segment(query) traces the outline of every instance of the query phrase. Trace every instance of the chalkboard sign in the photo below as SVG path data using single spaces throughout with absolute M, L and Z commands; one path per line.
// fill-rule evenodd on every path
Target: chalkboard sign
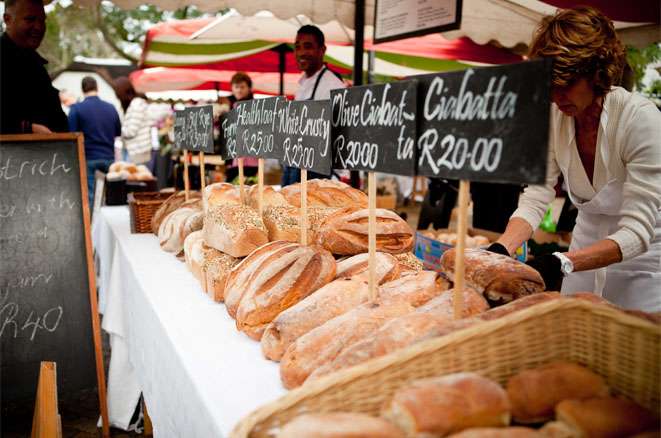
M 225 160 L 237 158 L 236 139 L 236 133 L 238 120 L 236 108 L 220 116 L 220 122 L 221 130 L 220 155 Z
M 186 149 L 186 117 L 185 110 L 175 110 L 174 136 L 174 148 L 178 150 Z
M 276 107 L 273 126 L 275 149 L 282 151 L 281 162 L 287 166 L 310 170 L 325 175 L 330 175 L 331 171 L 332 156 L 330 148 L 330 122 L 331 108 L 329 100 L 305 101 L 288 101 L 284 99 L 276 103 Z
M 0 320 L 2 403 L 30 399 L 35 397 L 40 361 L 53 361 L 57 363 L 58 390 L 61 398 L 85 388 L 95 388 L 97 381 L 97 371 L 101 370 L 98 383 L 100 392 L 105 391 L 92 259 L 82 134 L 51 134 L 47 135 L 28 135 L 0 136 L 0 221 L 2 232 L 0 236 Z M 95 369 L 95 343 L 97 348 Z
M 236 135 L 238 156 L 249 156 L 261 158 L 270 158 L 282 160 L 282 150 L 275 147 L 273 128 L 274 119 L 276 107 L 280 101 L 285 98 L 279 97 L 271 97 L 273 98 L 255 99 L 239 103 L 236 107 L 238 123 Z
M 418 171 L 420 175 L 453 179 L 462 179 L 474 181 L 540 184 L 545 182 L 550 102 L 551 61 L 540 60 L 502 66 L 483 68 L 441 74 L 414 76 L 419 85 L 418 114 Z
M 416 103 L 416 81 L 400 81 L 398 82 L 341 89 L 331 91 L 332 115 L 332 140 L 334 155 L 334 168 L 343 169 L 374 171 L 404 175 L 415 175 Z
M 186 131 L 185 149 L 192 151 L 210 153 L 214 153 L 213 130 L 213 109 L 211 105 L 188 107 L 185 110 L 185 133 Z

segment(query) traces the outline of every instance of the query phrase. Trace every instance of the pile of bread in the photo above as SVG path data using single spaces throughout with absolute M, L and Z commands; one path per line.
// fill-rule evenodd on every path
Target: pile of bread
M 422 235 L 446 244 L 452 246 L 456 246 L 457 242 L 457 233 L 429 229 L 418 232 Z M 475 234 L 471 235 L 467 235 L 465 239 L 465 244 L 466 248 L 475 248 L 486 247 L 491 243 L 487 237 L 479 234 Z
M 112 181 L 118 180 L 139 181 L 149 181 L 155 179 L 148 167 L 142 164 L 138 165 L 131 163 L 122 161 L 118 161 L 110 164 L 106 178 L 107 180 Z
M 279 430 L 278 438 L 337 438 L 354 437 L 373 438 L 434 437 L 477 438 L 577 438 L 658 437 L 661 432 L 658 415 L 624 398 L 611 396 L 609 388 L 602 377 L 586 368 L 571 362 L 558 361 L 522 371 L 508 379 L 504 388 L 492 380 L 475 373 L 466 372 L 416 380 L 400 388 L 383 404 L 379 418 L 359 413 L 339 412 L 304 414 L 293 419 Z

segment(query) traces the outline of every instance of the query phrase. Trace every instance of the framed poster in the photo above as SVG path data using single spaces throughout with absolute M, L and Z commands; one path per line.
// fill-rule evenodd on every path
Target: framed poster
M 379 43 L 445 31 L 459 29 L 461 22 L 462 0 L 376 0 L 375 6 L 373 39 L 375 43 Z

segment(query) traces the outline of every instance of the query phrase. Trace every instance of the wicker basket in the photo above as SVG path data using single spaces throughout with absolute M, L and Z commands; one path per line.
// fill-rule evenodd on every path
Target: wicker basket
M 448 335 L 419 343 L 391 354 L 330 375 L 292 391 L 278 400 L 260 408 L 245 418 L 236 426 L 231 434 L 232 438 L 255 437 L 270 437 L 283 425 L 298 415 L 308 412 L 352 411 L 377 415 L 383 403 L 398 389 L 415 379 L 465 371 L 474 371 L 504 384 L 508 378 L 520 371 L 559 359 L 569 360 L 586 366 L 604 377 L 615 394 L 622 394 L 654 412 L 659 412 L 660 384 L 660 360 L 661 326 L 624 313 L 612 308 L 575 299 L 562 298 L 536 305 L 496 320 L 485 322 Z
M 128 201 L 130 212 L 130 224 L 132 233 L 152 233 L 151 220 L 157 210 L 173 193 L 147 192 L 135 192 L 128 195 Z

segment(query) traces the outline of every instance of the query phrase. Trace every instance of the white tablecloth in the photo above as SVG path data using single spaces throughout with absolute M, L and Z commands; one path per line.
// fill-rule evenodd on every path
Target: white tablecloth
M 99 260 L 100 312 L 104 314 L 102 328 L 111 335 L 111 360 L 108 384 L 108 397 L 111 424 L 125 429 L 142 390 L 158 437 L 226 437 L 238 421 L 257 407 L 274 400 L 286 392 L 280 382 L 278 365 L 263 358 L 259 344 L 236 330 L 235 323 L 227 314 L 224 305 L 215 303 L 204 294 L 186 266 L 172 255 L 161 250 L 154 234 L 130 234 L 128 207 L 104 207 L 94 218 L 93 239 Z

